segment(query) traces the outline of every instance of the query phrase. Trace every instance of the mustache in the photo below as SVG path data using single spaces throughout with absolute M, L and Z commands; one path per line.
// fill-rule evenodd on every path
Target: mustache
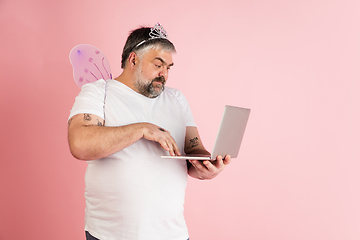
M 157 77 L 152 80 L 151 84 L 156 81 L 159 82 L 161 82 L 164 86 L 165 82 L 165 78 L 162 76 L 158 77 Z

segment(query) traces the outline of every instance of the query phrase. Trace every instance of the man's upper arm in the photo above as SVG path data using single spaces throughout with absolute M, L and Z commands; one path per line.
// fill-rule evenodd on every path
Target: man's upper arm
M 90 126 L 104 126 L 104 120 L 100 117 L 96 115 L 90 114 L 84 113 L 86 114 L 79 114 L 75 115 L 69 119 L 68 124 L 68 141 L 70 150 L 74 157 L 84 160 L 90 160 L 90 158 L 85 158 L 84 153 L 90 152 L 86 148 L 91 145 L 87 143 L 91 140 L 92 136 L 94 136 L 93 131 L 89 131 L 94 128 L 87 128 Z
M 189 153 L 196 154 L 209 154 L 209 153 L 205 148 L 202 143 L 199 133 L 196 127 L 192 126 L 188 126 L 186 127 L 185 144 L 185 148 L 184 150 L 186 154 L 191 154 Z
M 83 114 L 79 114 L 75 115 L 69 119 L 68 123 L 69 129 L 78 126 L 85 126 L 92 125 L 103 126 L 104 124 L 104 120 L 100 117 L 96 115 L 92 114 L 84 113 Z
M 72 144 L 72 141 L 77 137 L 83 137 L 81 136 L 84 132 L 82 130 L 84 127 L 93 125 L 102 126 L 104 125 L 104 120 L 100 117 L 96 115 L 92 114 L 85 113 L 83 114 L 79 114 L 75 115 L 69 119 L 68 124 L 68 140 L 71 148 Z

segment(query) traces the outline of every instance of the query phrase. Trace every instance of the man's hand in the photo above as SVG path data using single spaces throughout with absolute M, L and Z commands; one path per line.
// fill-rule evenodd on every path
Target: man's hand
M 208 160 L 203 161 L 197 160 L 190 160 L 188 161 L 192 164 L 188 166 L 188 172 L 190 176 L 203 180 L 207 179 L 211 179 L 215 177 L 224 169 L 226 165 L 230 164 L 231 160 L 231 156 L 227 155 L 223 160 L 222 156 L 217 156 L 216 160 L 212 161 Z
M 141 123 L 144 124 L 143 138 L 147 139 L 148 140 L 158 142 L 163 149 L 170 152 L 168 153 L 172 156 L 178 155 L 178 156 L 182 155 L 175 141 L 171 135 L 168 131 L 160 127 L 150 123 Z

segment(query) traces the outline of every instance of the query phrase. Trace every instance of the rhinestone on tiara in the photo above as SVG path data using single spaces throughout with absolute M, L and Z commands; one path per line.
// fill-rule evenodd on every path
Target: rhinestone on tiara
M 168 38 L 167 33 L 163 27 L 158 23 L 152 28 L 151 29 L 149 35 L 150 38 L 147 39 L 142 41 L 135 46 L 135 48 L 139 47 L 139 46 L 148 41 L 153 39 L 162 38 L 166 39 Z
M 151 30 L 149 34 L 150 38 L 152 39 L 159 38 L 163 38 L 167 39 L 167 33 L 163 27 L 158 23 L 152 28 L 151 29 Z

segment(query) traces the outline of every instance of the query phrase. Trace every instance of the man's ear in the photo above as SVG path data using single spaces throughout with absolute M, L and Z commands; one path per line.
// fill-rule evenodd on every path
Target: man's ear
M 128 58 L 128 66 L 132 69 L 134 69 L 135 65 L 139 62 L 138 59 L 138 57 L 135 52 L 131 52 Z

